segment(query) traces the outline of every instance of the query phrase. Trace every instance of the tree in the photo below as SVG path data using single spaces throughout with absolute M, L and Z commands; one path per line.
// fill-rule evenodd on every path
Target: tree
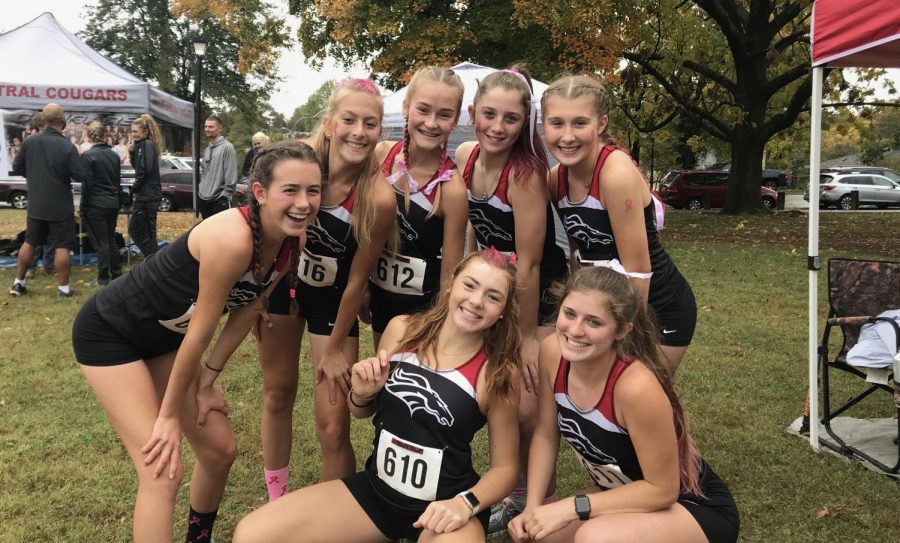
M 192 42 L 197 35 L 202 35 L 209 45 L 204 63 L 203 98 L 222 109 L 238 108 L 251 112 L 261 109 L 277 81 L 274 64 L 280 50 L 287 45 L 288 36 L 283 23 L 270 14 L 272 8 L 259 0 L 209 1 L 200 7 L 190 0 L 174 3 L 170 11 L 168 0 L 101 0 L 87 8 L 88 21 L 82 35 L 86 43 L 138 77 L 157 84 L 159 88 L 184 100 L 193 101 L 194 78 L 195 74 Z M 233 14 L 234 5 L 239 5 L 249 13 Z
M 511 1 L 476 0 L 450 2 L 445 0 L 400 0 L 389 2 L 382 0 L 289 0 L 290 12 L 299 17 L 301 22 L 298 34 L 304 55 L 318 66 L 326 58 L 332 58 L 348 68 L 360 64 L 369 65 L 380 83 L 393 90 L 402 86 L 420 66 L 429 64 L 450 65 L 463 61 L 501 67 L 525 60 L 531 73 L 540 79 L 553 77 L 559 72 L 561 49 L 551 45 L 552 39 L 547 30 L 537 24 L 521 24 L 514 21 L 515 7 Z
M 322 84 L 308 99 L 306 103 L 296 108 L 291 116 L 286 122 L 286 127 L 292 132 L 312 132 L 325 110 L 335 85 L 334 80 L 329 80 Z

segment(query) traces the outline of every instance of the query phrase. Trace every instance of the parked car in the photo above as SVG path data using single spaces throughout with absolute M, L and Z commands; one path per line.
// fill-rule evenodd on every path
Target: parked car
M 175 169 L 192 169 L 191 162 L 185 161 L 185 157 L 181 157 L 169 154 L 162 154 L 159 159 L 160 165 L 160 170 Z
M 854 208 L 853 192 L 857 194 L 857 204 L 862 205 L 874 205 L 881 209 L 891 206 L 900 206 L 900 184 L 884 176 L 857 172 L 845 173 L 837 173 L 829 172 L 820 175 L 819 198 L 820 208 L 826 208 L 834 205 L 847 211 Z M 808 188 L 803 196 L 806 201 L 810 200 Z
M 787 186 L 791 178 L 791 174 L 789 170 L 768 169 L 762 169 L 762 185 L 773 190 Z M 711 166 L 710 170 L 719 170 L 729 172 L 731 164 L 729 163 L 722 163 Z
M 855 173 L 880 175 L 900 184 L 900 174 L 890 169 L 881 167 L 871 166 L 841 166 L 839 167 L 830 167 L 821 169 L 820 173 L 840 173 L 844 174 Z
M 663 203 L 677 209 L 684 208 L 694 210 L 706 208 L 718 208 L 723 207 L 726 199 L 728 171 L 697 170 L 669 171 L 662 179 L 658 193 Z M 777 192 L 764 186 L 760 189 L 764 206 L 770 210 L 776 209 L 777 201 Z
M 0 179 L 0 201 L 10 204 L 13 208 L 20 209 L 26 209 L 28 200 L 27 193 L 27 186 L 24 177 L 16 176 L 12 176 Z
M 193 171 L 189 169 L 176 169 L 174 170 L 161 170 L 161 184 L 163 196 L 158 210 L 162 212 L 174 211 L 178 209 L 193 209 Z M 238 183 L 235 188 L 234 205 L 241 205 L 247 202 L 249 188 L 245 184 Z

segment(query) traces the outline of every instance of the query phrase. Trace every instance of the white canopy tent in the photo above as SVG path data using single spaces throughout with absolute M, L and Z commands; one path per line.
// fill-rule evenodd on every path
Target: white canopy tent
M 465 92 L 463 97 L 462 108 L 458 125 L 463 126 L 470 124 L 470 118 L 468 112 L 468 108 L 472 103 L 479 82 L 498 69 L 479 65 L 468 62 L 463 62 L 451 68 L 461 79 L 465 87 Z M 402 128 L 405 123 L 403 115 L 403 101 L 406 95 L 408 87 L 404 87 L 385 98 L 384 103 L 384 113 L 383 126 L 388 129 Z M 538 115 L 538 122 L 540 122 L 540 98 L 549 85 L 536 80 L 532 80 Z
M 818 370 L 818 271 L 820 267 L 819 246 L 819 187 L 823 72 L 825 68 L 860 67 L 900 68 L 900 0 L 817 0 L 813 6 L 813 20 L 811 32 L 812 65 L 813 69 L 810 154 L 808 267 L 809 271 L 808 351 L 810 403 L 810 443 L 814 449 L 819 449 Z
M 0 72 L 0 108 L 11 110 L 38 110 L 51 101 L 57 103 L 68 112 L 86 112 L 149 113 L 158 119 L 187 128 L 193 127 L 193 104 L 172 96 L 131 74 L 91 48 L 61 25 L 51 13 L 45 12 L 30 22 L 0 35 L 0 56 L 3 60 Z

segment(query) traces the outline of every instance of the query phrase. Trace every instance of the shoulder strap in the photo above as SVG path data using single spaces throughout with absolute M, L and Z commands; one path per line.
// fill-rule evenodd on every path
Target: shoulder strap
M 463 172 L 463 176 L 465 184 L 467 188 L 471 188 L 472 184 L 472 179 L 475 163 L 480 152 L 480 146 L 476 144 L 473 149 L 468 159 L 465 167 Z
M 385 158 L 381 166 L 383 172 L 386 176 L 390 175 L 393 169 L 394 163 L 397 155 L 402 151 L 403 145 L 403 141 L 398 141 L 390 150 L 388 154 Z

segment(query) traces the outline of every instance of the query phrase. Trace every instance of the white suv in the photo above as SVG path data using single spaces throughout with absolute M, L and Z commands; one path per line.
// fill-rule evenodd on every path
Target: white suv
M 835 205 L 844 210 L 854 209 L 854 203 L 861 205 L 874 205 L 881 209 L 891 206 L 900 206 L 900 185 L 884 176 L 859 172 L 851 172 L 849 173 L 823 173 L 820 177 L 820 191 L 819 195 L 820 207 L 824 208 Z M 808 189 L 803 198 L 809 202 Z M 857 196 L 858 201 L 854 202 L 854 192 Z

